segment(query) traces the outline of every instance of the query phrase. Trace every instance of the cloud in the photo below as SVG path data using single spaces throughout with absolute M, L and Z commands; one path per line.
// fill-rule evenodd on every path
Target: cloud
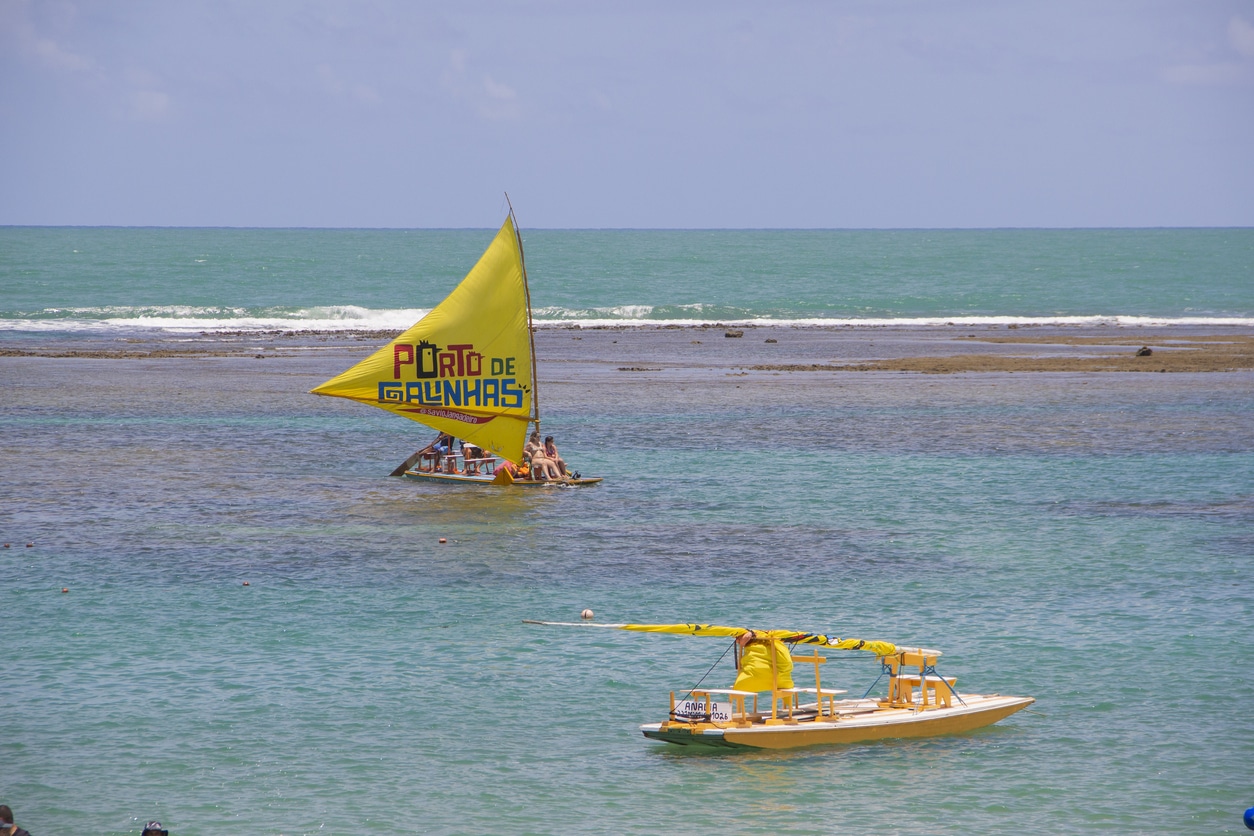
M 90 69 L 92 65 L 90 59 L 61 47 L 57 42 L 47 38 L 33 37 L 30 46 L 31 50 L 44 65 L 56 70 L 73 72 Z
M 1162 72 L 1162 77 L 1167 81 L 1174 84 L 1212 86 L 1254 84 L 1254 64 L 1248 61 L 1231 60 L 1218 62 L 1167 66 Z M 1227 28 L 1228 41 L 1236 51 L 1247 58 L 1254 57 L 1254 25 L 1240 17 L 1232 17 Z
M 1229 41 L 1238 52 L 1248 57 L 1254 57 L 1254 25 L 1240 17 L 1233 17 L 1228 26 L 1228 33 Z
M 514 119 L 519 115 L 519 107 L 517 94 L 515 90 L 507 85 L 497 82 L 490 76 L 485 74 L 483 78 L 483 89 L 486 99 L 479 104 L 478 111 L 485 118 L 495 120 Z
M 519 97 L 515 88 L 495 80 L 491 75 L 484 73 L 478 82 L 472 81 L 468 68 L 468 54 L 463 50 L 455 50 L 450 53 L 448 65 L 441 74 L 441 85 L 457 100 L 468 104 L 473 107 L 480 117 L 493 121 L 511 120 L 519 117 L 521 113 Z
M 18 53 L 28 58 L 32 58 L 43 67 L 62 72 L 77 72 L 92 69 L 93 60 L 75 52 L 55 40 L 40 33 L 29 17 L 30 7 L 28 3 L 7 2 L 0 5 L 0 36 L 11 43 L 15 43 Z

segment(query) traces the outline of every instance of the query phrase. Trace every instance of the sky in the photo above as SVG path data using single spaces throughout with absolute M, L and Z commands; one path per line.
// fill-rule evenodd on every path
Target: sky
M 1002 0 L 831 0 L 827 2 L 479 0 L 475 2 L 382 0 L 0 0 L 0 225 L 489 228 L 500 224 L 508 191 L 523 228 L 896 228 L 1254 226 L 1254 0 L 1049 0 L 1007 3 Z

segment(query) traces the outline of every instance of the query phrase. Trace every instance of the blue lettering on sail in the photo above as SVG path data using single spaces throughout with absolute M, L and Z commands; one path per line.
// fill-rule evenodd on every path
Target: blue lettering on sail
M 485 408 L 490 405 L 496 407 L 500 407 L 499 392 L 500 387 L 499 380 L 492 378 L 487 378 L 482 381 L 483 389 L 482 404 Z
M 450 406 L 462 406 L 462 379 L 456 379 L 454 380 L 443 380 L 444 404 Z
M 523 407 L 524 399 L 528 389 L 520 384 L 516 378 L 494 378 L 483 377 L 472 379 L 443 379 L 408 381 L 379 381 L 378 386 L 378 402 L 382 404 L 416 404 L 426 406 L 499 408 L 508 409 L 519 409 Z
M 504 408 L 521 408 L 523 401 L 524 390 L 517 386 L 517 381 L 513 378 L 506 378 L 501 381 L 501 389 L 502 401 L 501 406 Z

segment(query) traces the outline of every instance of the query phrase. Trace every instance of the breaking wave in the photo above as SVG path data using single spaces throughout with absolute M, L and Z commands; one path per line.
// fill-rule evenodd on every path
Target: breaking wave
M 225 307 L 153 306 L 44 309 L 38 312 L 0 312 L 0 331 L 107 333 L 138 332 L 230 332 L 399 331 L 409 327 L 428 312 L 424 309 L 375 309 L 348 305 L 323 307 L 246 309 Z M 536 327 L 636 327 L 725 325 L 804 327 L 931 327 L 1032 326 L 1121 327 L 1254 326 L 1254 317 L 1104 315 L 1066 316 L 967 315 L 915 317 L 804 317 L 761 315 L 746 309 L 718 305 L 696 304 L 688 305 L 626 305 L 580 309 L 548 307 L 533 311 Z

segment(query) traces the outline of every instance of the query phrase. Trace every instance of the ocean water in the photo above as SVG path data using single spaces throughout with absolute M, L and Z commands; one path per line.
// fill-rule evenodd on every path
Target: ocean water
M 495 491 L 421 485 L 384 476 L 429 434 L 380 411 L 305 393 L 370 349 L 350 336 L 273 357 L 0 356 L 0 576 L 3 580 L 0 797 L 33 834 L 133 834 L 154 817 L 179 836 L 244 831 L 270 834 L 545 833 L 1236 833 L 1254 798 L 1254 606 L 1254 374 L 911 374 L 742 372 L 698 352 L 749 352 L 762 346 L 704 331 L 630 329 L 537 332 L 545 421 L 575 468 L 607 477 L 598 488 Z M 1250 231 L 1199 231 L 1026 233 L 831 233 L 884 257 L 862 296 L 843 285 L 828 296 L 817 250 L 751 288 L 726 278 L 719 265 L 748 260 L 770 277 L 770 233 L 528 233 L 533 298 L 574 321 L 600 309 L 679 306 L 722 305 L 775 321 L 781 351 L 813 339 L 795 320 L 887 315 L 903 328 L 865 331 L 877 343 L 948 317 L 1081 317 L 1222 318 L 1230 331 L 1251 313 Z M 477 256 L 485 233 L 162 230 L 0 230 L 5 347 L 151 333 L 174 339 L 212 319 L 239 331 L 321 321 L 304 311 L 339 306 L 378 328 L 399 313 L 385 286 L 411 282 L 416 309 L 434 304 Z M 706 752 L 647 742 L 636 729 L 665 715 L 668 691 L 733 679 L 722 641 L 526 626 L 523 618 L 572 621 L 587 606 L 603 621 L 696 621 L 805 629 L 939 647 L 960 690 L 1034 695 L 1033 708 L 975 734 L 774 753 Z M 411 276 L 405 240 L 441 241 L 441 281 Z M 957 243 L 944 270 L 921 256 L 894 265 L 895 240 L 925 244 L 931 236 Z M 824 678 L 859 694 L 876 676 L 872 659 L 832 662 Z M 1130 240 L 1169 240 L 1127 280 Z M 1052 263 L 1044 278 L 987 266 L 1018 253 L 1021 264 Z M 209 268 L 179 266 L 174 240 L 194 241 Z M 660 357 L 682 360 L 656 372 L 619 372 Z M 75 235 L 94 253 L 69 269 Z M 606 252 L 637 256 L 630 271 Z M 575 291 L 581 272 L 600 289 Z
M 537 321 L 585 325 L 725 322 L 942 325 L 947 324 L 1254 324 L 1254 229 L 803 231 L 567 231 L 522 230 Z M 404 329 L 447 294 L 472 265 L 493 235 L 492 230 L 316 230 L 45 228 L 0 227 L 0 331 L 128 330 L 132 329 L 257 330 Z

